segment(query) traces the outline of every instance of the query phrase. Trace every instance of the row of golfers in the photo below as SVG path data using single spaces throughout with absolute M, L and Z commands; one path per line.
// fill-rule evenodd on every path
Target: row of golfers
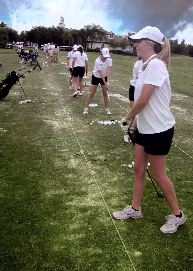
M 91 100 L 95 93 L 99 84 L 101 85 L 102 91 L 104 97 L 105 111 L 106 114 L 110 115 L 111 113 L 108 107 L 108 88 L 110 77 L 110 72 L 112 65 L 112 59 L 110 58 L 109 49 L 104 47 L 101 51 L 101 54 L 95 61 L 94 69 L 92 75 L 91 89 L 86 102 L 85 108 L 83 114 L 88 114 L 88 107 L 91 101 Z M 84 74 L 88 72 L 88 58 L 81 45 L 74 45 L 72 51 L 68 53 L 67 58 L 67 63 L 68 69 L 70 73 L 70 89 L 74 89 L 73 97 L 77 96 L 78 87 L 80 88 L 79 95 L 82 96 L 83 84 L 83 78 Z M 86 71 L 84 70 L 86 66 Z M 73 81 L 73 86 L 71 85 Z

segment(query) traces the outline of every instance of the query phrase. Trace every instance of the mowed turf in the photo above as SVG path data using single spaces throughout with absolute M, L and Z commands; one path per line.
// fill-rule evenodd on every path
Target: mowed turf
M 58 66 L 52 66 L 49 60 L 42 56 L 38 60 L 42 67 L 41 71 L 37 68 L 20 81 L 27 97 L 32 102 L 28 104 L 18 104 L 25 97 L 21 89 L 15 85 L 6 98 L 0 101 L 0 157 L 1 167 L 0 176 L 1 222 L 0 270 L 6 271 L 51 270 L 161 270 L 192 270 L 193 260 L 192 200 L 193 190 L 192 175 L 193 151 L 192 146 L 193 110 L 192 105 L 193 59 L 171 57 L 171 77 L 172 93 L 171 110 L 176 119 L 175 134 L 172 147 L 168 157 L 166 172 L 174 183 L 180 206 L 187 218 L 186 222 L 176 233 L 167 235 L 162 233 L 159 228 L 166 222 L 165 217 L 171 213 L 165 199 L 158 198 L 153 186 L 148 178 L 142 202 L 143 219 L 118 221 L 113 219 L 112 213 L 131 204 L 134 171 L 127 166 L 134 160 L 134 147 L 123 141 L 123 133 L 117 122 L 111 125 L 102 125 L 97 121 L 121 120 L 126 114 L 129 107 L 128 96 L 129 81 L 132 76 L 132 69 L 137 57 L 111 55 L 113 60 L 109 92 L 112 115 L 108 116 L 104 114 L 105 109 L 100 86 L 91 103 L 99 105 L 95 107 L 89 107 L 89 115 L 82 115 L 89 90 L 92 72 L 97 53 L 88 53 L 89 63 L 89 75 L 84 80 L 84 92 L 82 97 L 72 98 L 73 91 L 69 89 L 69 76 L 66 66 L 67 52 L 60 52 Z M 1 50 L 0 61 L 4 64 L 0 69 L 0 80 L 4 79 L 8 71 L 16 70 L 22 66 L 15 50 Z M 26 63 L 26 69 L 21 72 L 31 69 L 35 66 Z

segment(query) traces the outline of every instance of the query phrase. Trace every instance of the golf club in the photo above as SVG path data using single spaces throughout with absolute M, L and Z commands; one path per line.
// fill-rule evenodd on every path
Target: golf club
M 107 88 L 108 101 L 108 106 L 111 113 L 112 115 L 111 106 L 110 99 L 108 91 L 108 90 Z M 112 116 L 111 121 L 114 121 L 114 118 Z
M 153 179 L 152 179 L 150 174 L 147 168 L 146 171 L 155 189 L 158 197 L 163 198 L 164 198 L 164 196 L 162 192 L 159 193 L 154 183 Z M 128 133 L 132 143 L 133 143 L 134 146 L 135 144 L 135 143 L 134 139 L 131 134 L 129 128 L 128 129 Z

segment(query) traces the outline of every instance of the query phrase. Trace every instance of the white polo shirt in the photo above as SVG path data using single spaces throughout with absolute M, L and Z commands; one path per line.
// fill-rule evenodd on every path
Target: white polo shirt
M 112 59 L 110 58 L 106 58 L 105 62 L 102 62 L 101 57 L 100 55 L 95 61 L 94 69 L 93 71 L 93 75 L 98 78 L 101 78 L 100 72 L 99 72 L 101 69 L 105 78 L 107 75 L 107 68 L 110 66 L 112 66 Z
M 54 48 L 54 52 L 56 55 L 58 51 L 59 53 L 59 46 L 58 46 Z
M 138 78 L 138 75 L 140 71 L 143 64 L 143 60 L 141 59 L 142 60 L 137 60 L 135 64 L 134 63 L 133 74 L 133 79 L 130 80 L 130 84 L 135 87 L 136 82 Z
M 73 51 L 70 51 L 67 56 L 69 59 L 69 67 L 72 68 L 73 54 L 74 54 Z
M 134 96 L 136 102 L 140 95 L 144 83 L 145 84 L 149 84 L 155 86 L 155 89 L 148 103 L 144 108 L 137 116 L 137 126 L 140 133 L 145 134 L 150 134 L 159 133 L 167 130 L 171 128 L 175 125 L 175 119 L 170 111 L 171 89 L 168 71 L 163 61 L 156 59 L 152 59 L 144 71 L 140 70 L 137 81 L 135 87 L 135 92 Z
M 88 61 L 88 58 L 85 52 L 82 53 L 82 56 L 80 51 L 76 51 L 75 53 L 74 51 L 73 58 L 76 57 L 75 63 L 74 67 L 85 67 L 85 61 Z
M 55 48 L 55 45 L 53 44 L 51 44 L 49 48 L 50 50 L 54 52 Z

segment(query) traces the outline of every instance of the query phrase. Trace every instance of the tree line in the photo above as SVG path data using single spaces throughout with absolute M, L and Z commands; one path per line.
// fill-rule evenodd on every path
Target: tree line
M 75 29 L 64 29 L 58 26 L 58 27 L 53 26 L 51 27 L 37 26 L 28 31 L 23 31 L 19 34 L 14 30 L 9 27 L 4 22 L 0 22 L 0 48 L 6 48 L 8 43 L 11 43 L 19 41 L 27 44 L 28 41 L 34 43 L 38 43 L 39 46 L 43 44 L 52 42 L 57 45 L 62 46 L 67 46 L 71 47 L 74 44 L 82 44 L 87 51 L 87 42 L 89 37 L 93 44 L 98 41 L 108 42 L 110 46 L 114 50 L 119 47 L 120 48 L 125 49 L 128 41 L 127 37 L 123 37 L 122 41 L 116 41 L 113 39 L 108 39 L 106 35 L 106 31 L 99 25 L 92 24 L 85 26 L 79 30 Z M 193 45 L 186 45 L 184 39 L 179 45 L 177 39 L 175 40 L 170 40 L 171 53 L 175 54 L 179 54 L 186 55 L 193 57 Z

